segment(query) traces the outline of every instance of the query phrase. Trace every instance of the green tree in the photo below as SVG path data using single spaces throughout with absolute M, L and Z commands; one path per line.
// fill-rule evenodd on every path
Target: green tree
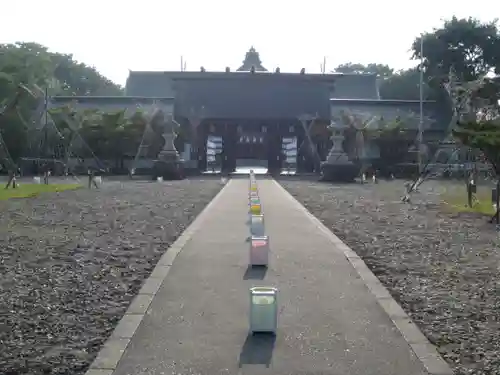
M 397 72 L 381 81 L 379 85 L 379 90 L 381 99 L 408 100 L 420 100 L 420 71 L 416 68 L 411 68 L 413 69 L 403 70 Z M 423 100 L 436 100 L 436 90 L 430 87 L 426 80 L 423 83 Z
M 74 61 L 71 55 L 67 55 L 51 52 L 45 47 L 36 43 L 26 43 L 19 42 L 11 44 L 0 44 L 0 109 L 2 113 L 0 120 L 0 130 L 5 142 L 6 147 L 14 161 L 28 152 L 29 129 L 35 126 L 32 120 L 40 120 L 33 117 L 34 110 L 42 104 L 44 91 L 47 86 L 49 95 L 123 95 L 122 88 L 99 74 L 95 69 Z M 53 135 L 49 133 L 49 138 L 45 143 L 48 150 L 38 150 L 38 155 L 43 151 L 43 153 L 54 153 Z
M 367 65 L 356 63 L 349 62 L 347 63 L 341 64 L 335 68 L 334 72 L 340 73 L 351 74 L 353 73 L 358 74 L 375 74 L 379 77 L 384 78 L 392 76 L 394 72 L 394 70 L 385 64 L 371 63 Z
M 391 121 L 387 121 L 382 118 L 379 119 L 379 126 L 371 132 L 368 138 L 377 145 L 379 152 L 379 159 L 374 161 L 374 168 L 380 171 L 382 175 L 388 176 L 395 172 L 397 164 L 404 163 L 408 159 L 410 147 L 415 144 L 415 140 L 417 136 L 417 128 L 414 123 L 414 118 L 409 115 L 407 116 L 399 116 Z
M 453 136 L 463 145 L 481 152 L 485 160 L 491 164 L 498 178 L 500 175 L 500 76 L 492 79 L 485 78 L 473 82 L 468 85 L 470 88 L 467 93 L 470 98 L 470 104 L 465 112 L 461 107 L 458 123 L 453 130 Z
M 398 100 L 420 100 L 420 76 L 418 68 L 398 71 L 397 72 L 386 64 L 371 63 L 367 65 L 349 62 L 349 63 L 342 64 L 335 68 L 334 72 L 350 74 L 376 74 L 379 78 L 379 91 L 381 99 Z M 425 79 L 424 84 L 423 100 L 435 100 L 437 96 L 435 90 L 429 86 Z
M 93 68 L 73 60 L 72 55 L 61 54 L 57 53 L 50 53 L 53 69 L 53 76 L 54 80 L 52 86 L 56 87 L 55 94 L 64 95 L 74 95 L 117 96 L 121 96 L 124 92 L 122 87 L 114 83 L 100 74 Z
M 492 71 L 500 75 L 500 35 L 495 21 L 483 23 L 474 18 L 460 19 L 454 17 L 450 20 L 445 21 L 443 26 L 416 38 L 412 46 L 414 60 L 423 57 L 426 76 L 431 77 L 435 83 L 439 83 L 446 79 L 451 68 L 460 80 L 464 82 L 476 80 Z M 420 50 L 423 43 L 423 51 Z

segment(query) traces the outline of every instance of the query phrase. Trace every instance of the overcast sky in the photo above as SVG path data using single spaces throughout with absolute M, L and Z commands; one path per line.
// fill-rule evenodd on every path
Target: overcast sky
M 198 70 L 202 65 L 208 70 L 223 71 L 227 65 L 233 70 L 240 65 L 247 50 L 253 45 L 260 54 L 264 66 L 271 71 L 280 66 L 282 72 L 298 72 L 303 67 L 309 72 L 319 72 L 324 55 L 327 60 L 327 71 L 344 62 L 386 63 L 398 69 L 415 65 L 410 60 L 409 49 L 414 38 L 420 33 L 440 26 L 444 18 L 473 16 L 487 22 L 500 15 L 498 0 L 450 1 L 441 0 L 399 1 L 392 0 L 356 1 L 310 0 L 306 1 L 276 0 L 259 1 L 221 0 L 88 0 L 84 1 L 54 0 L 16 0 L 1 5 L 0 43 L 19 41 L 33 41 L 47 46 L 53 51 L 71 53 L 78 60 L 94 66 L 103 74 L 118 83 L 124 84 L 129 70 L 180 70 L 181 55 L 187 61 L 187 70 Z

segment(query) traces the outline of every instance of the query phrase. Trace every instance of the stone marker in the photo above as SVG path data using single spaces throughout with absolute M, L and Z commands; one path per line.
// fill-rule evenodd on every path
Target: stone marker
M 278 292 L 277 288 L 271 287 L 254 287 L 250 289 L 250 331 L 253 333 L 269 333 L 276 334 L 277 328 L 277 318 L 278 314 L 277 297 Z

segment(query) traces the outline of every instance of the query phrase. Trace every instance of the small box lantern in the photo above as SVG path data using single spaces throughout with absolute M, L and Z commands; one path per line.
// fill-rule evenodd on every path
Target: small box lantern
M 262 207 L 260 203 L 251 203 L 250 208 L 250 214 L 255 215 L 261 215 L 262 213 Z
M 255 199 L 259 199 L 259 196 L 257 192 L 251 192 L 249 195 L 249 200 Z
M 251 215 L 250 220 L 250 232 L 252 236 L 265 236 L 264 216 L 262 215 Z
M 269 333 L 276 334 L 277 328 L 278 309 L 277 298 L 278 291 L 277 288 L 271 287 L 254 287 L 250 289 L 250 331 L 253 333 Z
M 250 205 L 255 204 L 253 205 L 258 205 L 262 204 L 260 202 L 260 198 L 258 197 L 252 197 L 250 200 Z
M 258 236 L 252 235 L 250 242 L 250 266 L 267 266 L 269 262 L 269 237 L 264 235 L 262 236 Z

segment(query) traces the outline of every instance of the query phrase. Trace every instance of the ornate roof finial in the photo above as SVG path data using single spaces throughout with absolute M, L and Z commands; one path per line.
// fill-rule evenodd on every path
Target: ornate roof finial
M 259 54 L 252 45 L 249 50 L 246 54 L 245 58 L 241 67 L 236 70 L 239 71 L 250 71 L 252 70 L 252 66 L 254 67 L 255 71 L 262 71 L 266 72 L 268 70 L 267 69 L 263 67 L 260 58 Z

